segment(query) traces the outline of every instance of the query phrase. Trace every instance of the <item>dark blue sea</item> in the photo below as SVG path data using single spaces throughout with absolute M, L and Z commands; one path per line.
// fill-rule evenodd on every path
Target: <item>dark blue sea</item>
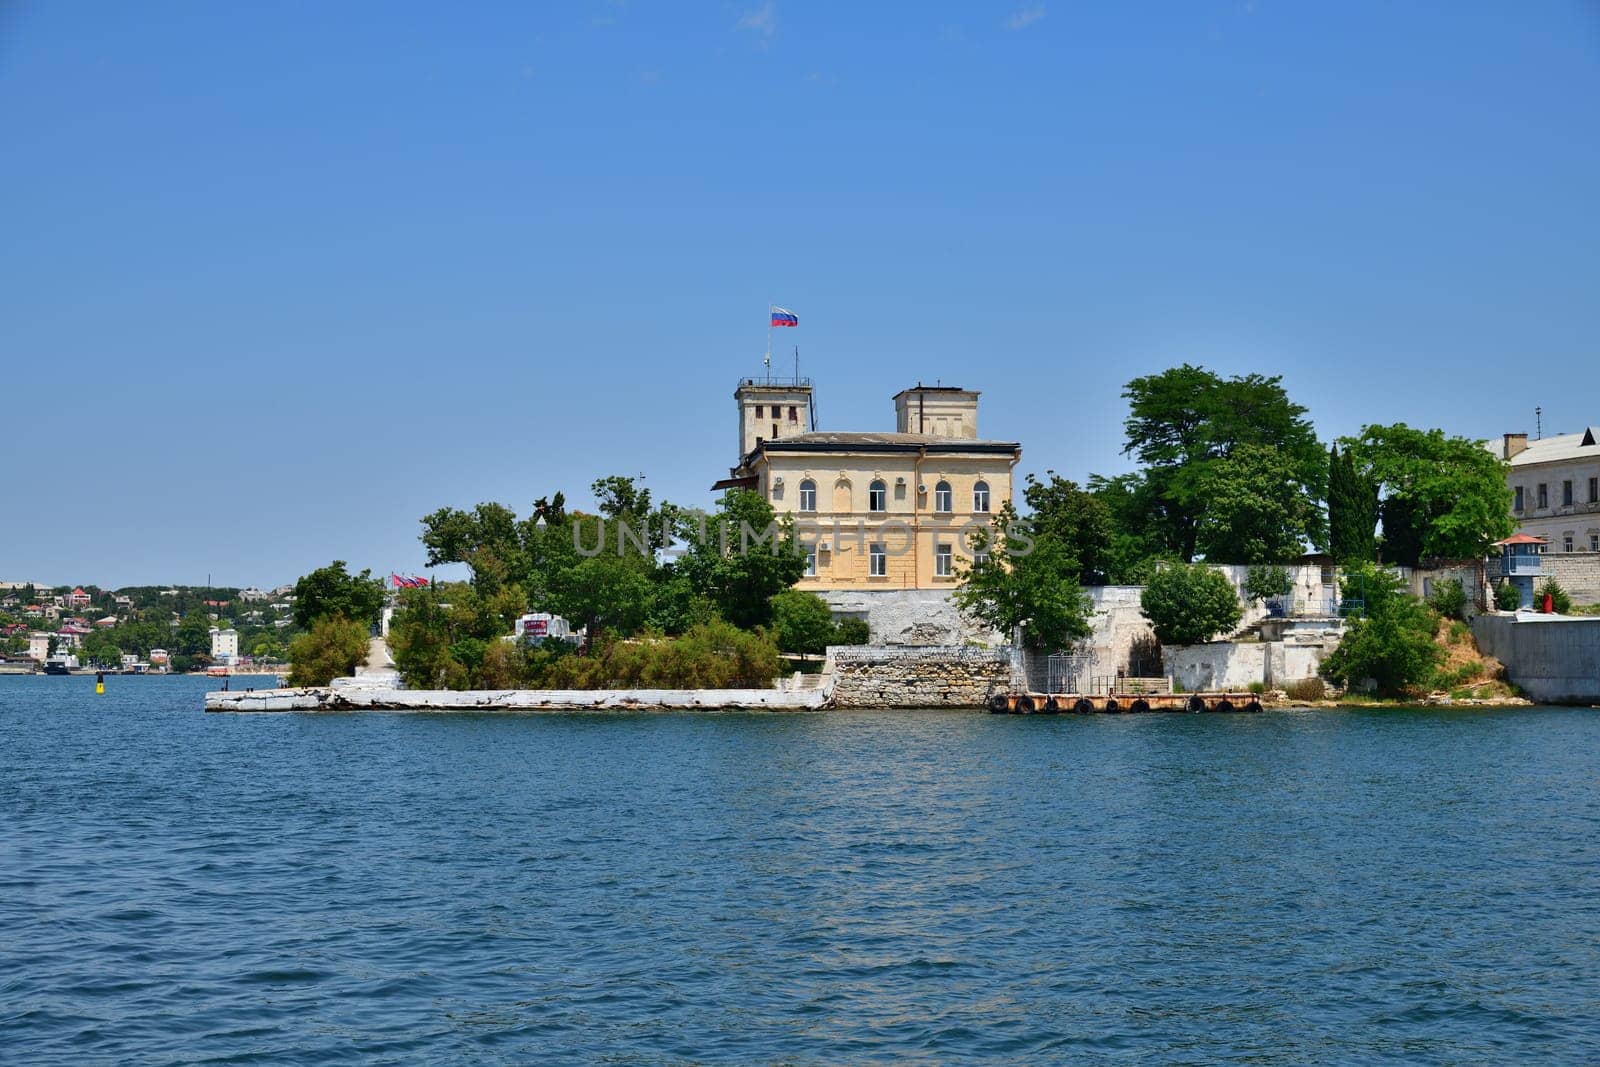
M 1586 710 L 1270 712 L 1263 715 L 1019 718 L 952 712 L 662 715 L 203 715 L 203 679 L 112 677 L 102 698 L 88 678 L 0 678 L 0 1062 L 23 1064 L 335 1063 L 700 1064 L 1035 1063 L 1594 1063 L 1600 1056 L 1600 712 Z

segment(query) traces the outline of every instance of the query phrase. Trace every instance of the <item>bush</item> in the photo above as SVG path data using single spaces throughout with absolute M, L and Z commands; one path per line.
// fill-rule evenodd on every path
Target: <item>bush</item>
M 295 638 L 290 644 L 289 655 L 292 665 L 288 680 L 290 686 L 326 686 L 333 678 L 353 675 L 356 666 L 367 658 L 369 646 L 369 632 L 367 626 L 340 615 L 318 617 L 308 631 Z
M 1339 646 L 1321 663 L 1321 675 L 1348 688 L 1358 688 L 1370 680 L 1383 695 L 1398 695 L 1413 691 L 1432 681 L 1435 667 L 1445 652 L 1435 640 L 1439 619 L 1433 611 L 1406 592 L 1402 581 L 1387 570 L 1362 565 L 1347 576 L 1343 592 L 1347 599 L 1364 592 L 1365 615 L 1349 620 Z
M 1507 580 L 1502 580 L 1495 590 L 1494 596 L 1496 607 L 1502 611 L 1515 611 L 1521 606 L 1520 590 Z
M 1552 600 L 1552 605 L 1554 613 L 1564 615 L 1572 613 L 1572 602 L 1570 596 L 1559 584 L 1554 578 L 1547 578 L 1536 590 L 1536 607 L 1542 609 L 1544 598 L 1548 595 Z
M 1289 595 L 1293 588 L 1292 576 L 1285 567 L 1274 565 L 1256 565 L 1249 568 L 1244 587 L 1246 597 L 1253 601 L 1262 601 L 1272 597 Z
M 701 688 L 767 688 L 782 669 L 776 642 L 766 630 L 745 631 L 721 620 L 696 626 L 679 638 L 670 639 L 658 636 L 614 641 L 596 654 L 584 657 L 569 655 L 551 659 L 541 667 L 532 662 L 541 652 L 530 655 L 529 675 L 539 674 L 531 687 L 577 689 L 642 688 L 696 689 Z
M 1232 585 L 1222 572 L 1203 564 L 1175 564 L 1164 568 L 1153 575 L 1141 596 L 1141 611 L 1151 623 L 1157 638 L 1163 645 L 1191 645 L 1211 640 L 1217 633 L 1232 631 L 1242 617 L 1242 607 Z
M 830 608 L 819 595 L 794 589 L 789 589 L 770 597 L 774 630 L 779 649 L 784 652 L 811 654 L 821 653 L 829 642 L 835 637 L 836 629 Z
M 867 645 L 870 640 L 870 631 L 868 623 L 864 620 L 852 617 L 847 617 L 839 620 L 836 627 L 834 644 L 843 646 L 850 645 Z
M 1460 580 L 1455 578 L 1443 578 L 1432 583 L 1432 590 L 1427 599 L 1429 605 L 1443 617 L 1459 619 L 1463 617 L 1467 601 L 1465 592 Z
M 1247 687 L 1249 692 L 1258 696 L 1265 692 L 1265 683 L 1260 681 L 1252 681 Z
M 1291 700 L 1303 702 L 1314 702 L 1326 699 L 1326 686 L 1322 678 L 1316 677 L 1289 682 L 1284 685 L 1284 691 L 1287 697 Z
M 1469 639 L 1470 629 L 1466 623 L 1461 621 L 1451 621 L 1448 630 L 1450 644 L 1463 644 Z

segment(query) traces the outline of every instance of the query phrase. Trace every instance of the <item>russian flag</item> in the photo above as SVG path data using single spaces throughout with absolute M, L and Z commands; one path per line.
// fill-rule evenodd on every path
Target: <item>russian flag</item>
M 798 319 L 795 313 L 785 308 L 773 306 L 771 310 L 771 317 L 770 326 L 775 327 L 797 327 Z

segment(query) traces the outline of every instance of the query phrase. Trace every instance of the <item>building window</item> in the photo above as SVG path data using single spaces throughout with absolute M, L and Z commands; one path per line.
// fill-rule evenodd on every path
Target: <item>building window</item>
M 869 546 L 869 575 L 876 577 L 887 575 L 887 555 L 885 545 L 881 543 L 874 543 Z
M 1591 552 L 1600 552 L 1600 534 L 1591 534 L 1589 539 Z
M 1524 511 L 1524 490 L 1522 486 L 1516 486 L 1514 489 L 1514 497 L 1513 510 L 1519 512 Z
M 951 577 L 953 573 L 953 557 L 951 545 L 947 544 L 936 544 L 935 549 L 935 577 Z
M 805 479 L 799 485 L 799 511 L 804 512 L 816 512 L 816 483 L 810 479 Z
M 1547 486 L 1544 482 L 1537 485 L 1537 507 L 1540 509 L 1548 508 L 1548 497 Z
M 810 545 L 805 547 L 805 564 L 804 575 L 810 577 L 816 576 L 817 572 L 817 549 L 815 545 Z
M 764 417 L 764 405 L 757 404 L 755 410 L 755 416 L 758 420 Z
M 1590 504 L 1600 502 L 1600 478 L 1592 477 L 1588 481 L 1588 501 Z
M 1562 502 L 1563 506 L 1571 506 L 1573 503 L 1573 483 L 1569 479 L 1562 482 Z
M 936 486 L 934 511 L 940 513 L 951 513 L 953 509 L 953 495 L 950 483 L 941 480 Z
M 788 410 L 788 415 L 789 421 L 793 422 L 798 421 L 797 407 L 791 405 Z
M 1565 535 L 1563 539 L 1563 551 L 1570 554 L 1573 550 L 1573 539 L 1572 535 Z
M 887 510 L 887 486 L 882 480 L 873 480 L 869 486 L 868 506 L 870 512 L 883 512 Z
M 978 513 L 986 513 L 990 511 L 990 489 L 988 483 L 980 480 L 973 487 L 973 512 Z
M 972 552 L 972 561 L 974 569 L 980 567 L 988 562 L 990 558 L 990 552 L 985 549 L 979 549 Z

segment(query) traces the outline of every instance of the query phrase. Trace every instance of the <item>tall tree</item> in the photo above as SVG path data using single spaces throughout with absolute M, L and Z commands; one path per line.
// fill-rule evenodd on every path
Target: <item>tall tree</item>
M 1505 464 L 1479 442 L 1445 434 L 1441 429 L 1418 430 L 1403 424 L 1366 426 L 1359 438 L 1342 440 L 1357 472 L 1382 490 L 1383 550 L 1385 562 L 1415 565 L 1421 558 L 1482 559 L 1492 543 L 1510 535 L 1514 528 L 1510 507 L 1512 494 L 1505 482 Z
M 771 597 L 796 583 L 804 573 L 805 563 L 790 522 L 778 523 L 771 505 L 757 492 L 735 489 L 726 492 L 717 511 L 701 523 L 698 516 L 684 519 L 678 524 L 688 549 L 671 567 L 668 582 L 682 578 L 693 593 L 709 602 L 726 621 L 745 628 L 768 624 L 772 617 Z
M 1029 473 L 1023 495 L 1030 512 L 1029 521 L 1035 537 L 1055 539 L 1078 564 L 1077 579 L 1083 585 L 1103 585 L 1113 581 L 1115 540 L 1115 527 L 1111 510 L 1105 500 L 1048 470 L 1049 481 L 1041 481 Z
M 1322 498 L 1326 477 L 1325 458 L 1303 408 L 1289 399 L 1278 376 L 1250 375 L 1225 379 L 1200 367 L 1186 364 L 1163 372 L 1130 380 L 1123 393 L 1130 406 L 1124 452 L 1133 454 L 1146 465 L 1145 482 L 1162 507 L 1167 547 L 1187 563 L 1197 552 L 1209 499 L 1216 486 L 1217 465 L 1241 446 L 1254 445 L 1279 450 L 1294 489 L 1314 502 Z
M 1379 518 L 1378 487 L 1367 475 L 1356 469 L 1354 456 L 1348 450 L 1341 454 L 1336 443 L 1330 447 L 1330 477 L 1328 497 L 1330 552 L 1339 563 L 1370 562 L 1376 559 L 1376 529 Z
M 348 573 L 344 560 L 335 560 L 330 565 L 317 569 L 302 577 L 296 582 L 294 615 L 297 625 L 308 629 L 316 619 L 338 615 L 368 626 L 377 623 L 382 607 L 384 595 L 381 579 L 373 578 L 369 568 L 355 575 Z
M 1261 564 L 1287 561 L 1302 553 L 1306 542 L 1319 543 L 1326 537 L 1322 512 L 1300 482 L 1290 456 L 1282 450 L 1266 445 L 1240 444 L 1227 455 L 1212 461 L 1205 479 L 1207 501 L 1199 522 L 1197 544 L 1208 562 Z
M 1088 622 L 1093 606 L 1078 584 L 1079 563 L 1055 536 L 1025 536 L 1012 503 L 1003 503 L 992 530 L 980 531 L 974 538 L 975 557 L 952 596 L 964 615 L 1009 636 L 1020 626 L 1025 644 L 1039 650 L 1063 649 L 1092 632 Z

